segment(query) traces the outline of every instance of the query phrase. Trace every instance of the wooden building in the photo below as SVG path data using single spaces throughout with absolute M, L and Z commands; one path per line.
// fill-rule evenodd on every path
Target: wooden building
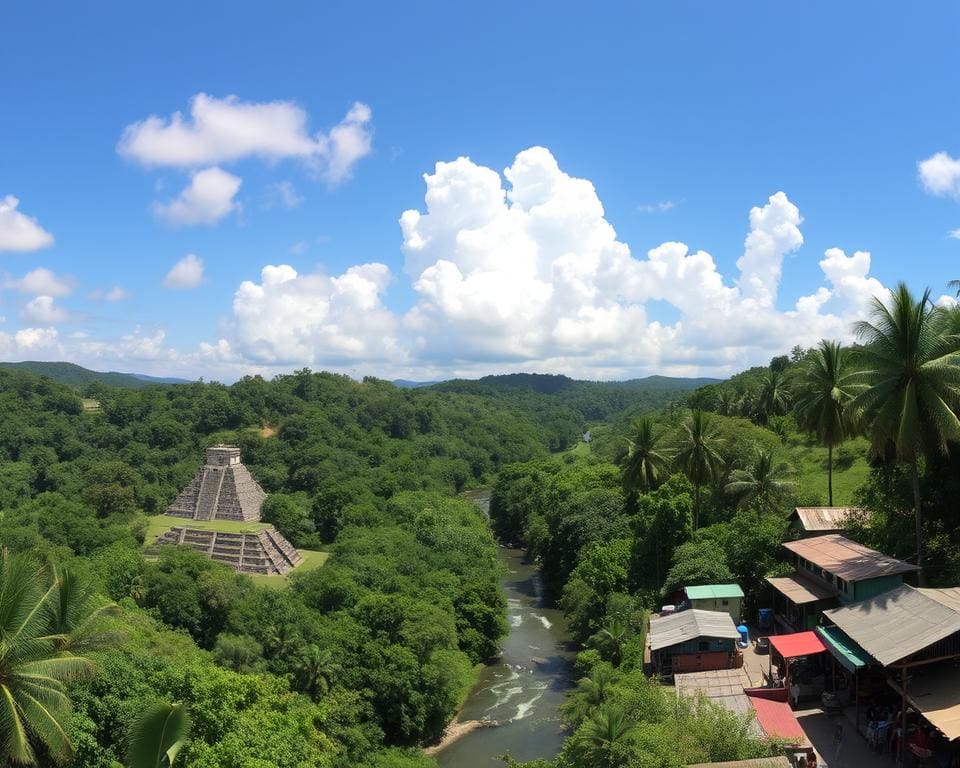
M 713 611 L 720 611 L 728 613 L 736 625 L 740 622 L 744 592 L 738 584 L 728 584 L 702 585 L 685 587 L 684 592 L 687 600 L 691 608 Z
M 862 512 L 861 508 L 851 507 L 796 507 L 789 517 L 788 522 L 790 530 L 801 537 L 817 536 L 845 531 L 848 519 L 852 516 Z
M 672 614 L 651 618 L 648 635 L 650 657 L 654 672 L 664 677 L 670 677 L 675 673 L 738 668 L 744 663 L 737 642 L 740 636 L 729 614 L 725 612 L 691 609 Z

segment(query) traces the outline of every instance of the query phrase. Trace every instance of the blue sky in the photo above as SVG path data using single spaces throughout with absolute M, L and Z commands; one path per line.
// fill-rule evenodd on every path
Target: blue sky
M 946 1 L 905 8 L 891 3 L 715 4 L 413 3 L 404 5 L 180 3 L 91 6 L 44 2 L 7 7 L 0 30 L 0 66 L 4 73 L 0 152 L 0 359 L 69 359 L 92 367 L 232 379 L 249 372 L 273 373 L 302 367 L 415 378 L 533 369 L 609 379 L 656 372 L 724 374 L 825 335 L 843 338 L 874 296 L 901 279 L 940 296 L 960 267 L 960 146 L 960 10 Z M 402 230 L 398 221 L 407 209 L 422 215 Z M 205 104 L 216 116 L 206 124 L 195 110 Z

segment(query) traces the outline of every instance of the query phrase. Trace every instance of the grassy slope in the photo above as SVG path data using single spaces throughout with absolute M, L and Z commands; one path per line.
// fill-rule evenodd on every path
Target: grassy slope
M 870 469 L 866 459 L 868 443 L 863 438 L 850 441 L 834 452 L 834 471 L 833 476 L 834 504 L 838 506 L 851 505 L 855 503 L 855 493 L 868 477 Z M 823 504 L 827 502 L 827 449 L 805 441 L 793 439 L 784 448 L 784 457 L 797 474 L 796 478 L 801 492 L 805 495 L 813 493 L 821 497 Z

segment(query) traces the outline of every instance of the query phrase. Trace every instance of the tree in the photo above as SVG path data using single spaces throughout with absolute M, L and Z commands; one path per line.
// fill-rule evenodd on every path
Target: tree
M 790 394 L 784 374 L 785 367 L 771 368 L 762 381 L 757 404 L 757 421 L 764 425 L 771 416 L 784 414 L 788 409 L 790 398 Z
M 719 450 L 719 433 L 706 412 L 694 409 L 689 420 L 684 423 L 680 438 L 677 444 L 674 460 L 677 465 L 686 475 L 694 487 L 694 508 L 693 525 L 695 531 L 698 526 L 701 507 L 701 487 L 716 477 L 722 460 Z
M 616 680 L 615 672 L 609 665 L 602 663 L 597 663 L 591 669 L 588 675 L 578 680 L 575 688 L 569 694 L 561 709 L 565 717 L 574 724 L 578 724 L 595 709 L 604 703 L 612 683 Z
M 652 418 L 644 416 L 632 422 L 630 434 L 626 439 L 627 447 L 621 461 L 624 488 L 628 494 L 645 493 L 654 489 L 659 485 L 666 473 L 669 462 L 668 455 L 656 449 L 661 436 L 654 434 Z
M 858 424 L 856 411 L 849 406 L 864 387 L 857 380 L 858 376 L 845 349 L 838 342 L 823 340 L 804 360 L 795 409 L 797 421 L 801 429 L 812 435 L 828 449 L 828 504 L 833 507 L 833 450 L 856 432 Z
M 756 503 L 758 516 L 762 511 L 772 509 L 783 496 L 795 487 L 795 483 L 786 479 L 784 467 L 776 465 L 774 452 L 759 448 L 755 452 L 754 461 L 748 469 L 735 470 L 731 475 L 731 479 L 724 488 L 728 494 L 738 497 L 738 506 L 744 507 Z
M 38 762 L 34 744 L 40 743 L 57 763 L 67 762 L 72 756 L 73 748 L 64 728 L 72 708 L 65 686 L 69 683 L 90 678 L 94 670 L 92 662 L 85 658 L 59 653 L 55 628 L 50 622 L 56 598 L 56 584 L 48 587 L 45 571 L 26 556 L 9 555 L 4 549 L 0 562 L 0 758 L 4 763 L 31 764 Z
M 722 583 L 732 581 L 734 577 L 727 564 L 726 553 L 718 542 L 708 539 L 687 542 L 676 548 L 673 565 L 667 574 L 662 592 L 667 595 L 687 586 Z
M 925 584 L 922 504 L 919 479 L 919 462 L 922 457 L 947 452 L 949 441 L 960 441 L 960 424 L 956 412 L 960 406 L 960 358 L 956 335 L 950 333 L 947 314 L 930 302 L 929 288 L 918 302 L 904 283 L 898 283 L 886 305 L 880 298 L 874 298 L 869 319 L 855 325 L 858 336 L 864 343 L 861 353 L 865 390 L 856 396 L 850 407 L 864 411 L 873 454 L 883 456 L 891 448 L 897 460 L 909 466 L 913 495 L 917 564 L 920 569 L 920 584 Z
M 592 766 L 599 768 L 612 768 L 626 763 L 620 756 L 617 749 L 637 730 L 637 725 L 627 714 L 623 708 L 613 703 L 607 703 L 594 710 L 577 735 L 588 747 Z
M 133 726 L 130 736 L 126 756 L 126 768 L 172 768 L 178 754 L 188 740 L 191 727 L 189 712 L 184 704 L 159 702 L 146 708 Z
M 299 688 L 314 698 L 320 698 L 328 692 L 333 678 L 338 670 L 337 665 L 333 662 L 331 653 L 329 649 L 322 649 L 316 645 L 312 644 L 302 649 L 294 666 Z
M 622 658 L 623 647 L 630 635 L 630 629 L 624 621 L 618 617 L 613 617 L 596 633 L 588 641 L 588 645 L 599 650 L 605 660 L 609 661 L 614 667 L 619 666 Z
M 113 644 L 119 639 L 118 635 L 103 628 L 102 620 L 109 616 L 117 615 L 120 610 L 116 604 L 97 595 L 92 588 L 69 569 L 52 567 L 52 577 L 50 611 L 50 625 L 51 637 L 58 651 L 74 653 L 99 649 Z

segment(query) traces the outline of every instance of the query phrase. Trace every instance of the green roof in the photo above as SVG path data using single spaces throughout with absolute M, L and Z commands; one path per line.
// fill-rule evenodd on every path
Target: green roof
M 870 663 L 870 656 L 845 633 L 836 626 L 826 627 L 815 627 L 816 634 L 823 640 L 829 651 L 847 670 L 854 672 Z
M 712 599 L 716 599 L 743 598 L 744 594 L 739 585 L 735 584 L 721 584 L 717 585 L 709 585 L 689 586 L 684 589 L 689 600 Z

